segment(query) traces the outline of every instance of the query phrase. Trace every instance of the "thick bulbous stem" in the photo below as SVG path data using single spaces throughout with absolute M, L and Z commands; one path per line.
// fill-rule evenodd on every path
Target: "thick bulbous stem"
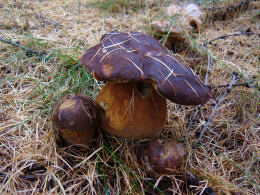
M 105 111 L 102 121 L 101 127 L 107 132 L 120 137 L 131 139 L 141 139 L 155 137 L 160 133 L 164 126 L 166 122 L 167 116 L 167 106 L 166 99 L 162 97 L 153 89 L 152 85 L 140 83 L 118 83 L 108 82 L 101 90 L 97 96 L 96 100 Z

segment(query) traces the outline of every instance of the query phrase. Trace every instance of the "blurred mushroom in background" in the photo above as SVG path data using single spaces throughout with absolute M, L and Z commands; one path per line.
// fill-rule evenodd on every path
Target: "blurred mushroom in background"
M 167 7 L 165 11 L 166 16 L 167 17 L 159 21 L 159 19 L 152 21 L 151 26 L 157 33 L 163 35 L 167 35 L 168 33 L 168 38 L 166 42 L 166 46 L 171 49 L 171 46 L 172 42 L 181 41 L 185 41 L 187 36 L 193 36 L 193 32 L 199 32 L 203 22 L 204 13 L 201 10 L 198 5 L 191 3 L 190 4 L 178 5 L 172 4 Z

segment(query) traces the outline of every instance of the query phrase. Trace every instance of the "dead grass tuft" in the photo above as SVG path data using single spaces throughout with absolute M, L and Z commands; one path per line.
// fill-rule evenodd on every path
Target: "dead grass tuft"
M 238 82 L 254 81 L 255 88 L 237 87 L 232 89 L 218 109 L 211 124 L 202 140 L 203 145 L 197 145 L 197 139 L 214 106 L 214 101 L 210 101 L 200 109 L 198 118 L 191 126 L 189 130 L 186 129 L 187 123 L 194 113 L 195 108 L 177 105 L 168 101 L 168 122 L 163 132 L 158 136 L 162 139 L 176 139 L 183 144 L 186 152 L 186 161 L 184 169 L 200 178 L 199 186 L 195 187 L 193 192 L 185 190 L 186 181 L 183 175 L 164 175 L 150 174 L 139 162 L 138 151 L 148 140 L 134 142 L 122 140 L 100 132 L 94 145 L 84 148 L 74 146 L 60 148 L 56 146 L 50 115 L 53 104 L 62 95 L 75 93 L 87 94 L 94 97 L 103 85 L 91 78 L 77 61 L 87 48 L 96 44 L 104 33 L 112 30 L 129 31 L 141 31 L 151 33 L 150 24 L 156 14 L 160 14 L 169 1 L 105 1 L 114 3 L 112 8 L 102 9 L 103 0 L 98 7 L 91 1 L 58 0 L 54 1 L 13 1 L 5 0 L 0 3 L 0 37 L 12 40 L 35 51 L 43 52 L 44 56 L 40 57 L 16 47 L 0 42 L 0 193 L 44 193 L 126 194 L 158 194 L 167 193 L 184 194 L 199 193 L 211 185 L 216 194 L 260 194 L 259 127 L 259 35 L 236 36 L 218 40 L 208 47 L 212 61 L 210 72 L 209 83 L 216 85 L 229 83 L 232 79 L 232 72 L 240 73 Z M 207 67 L 207 53 L 202 46 L 203 42 L 211 40 L 219 36 L 243 31 L 259 33 L 259 2 L 252 1 L 246 10 L 224 20 L 208 21 L 196 36 L 188 39 L 185 45 L 177 45 L 174 51 L 186 61 L 203 80 Z M 216 98 L 223 92 L 224 88 L 217 88 L 213 92 Z

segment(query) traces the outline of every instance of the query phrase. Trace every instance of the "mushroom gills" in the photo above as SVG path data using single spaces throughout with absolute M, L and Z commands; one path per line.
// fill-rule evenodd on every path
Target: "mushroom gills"
M 120 83 L 108 82 L 101 90 L 98 95 L 96 99 L 97 103 L 105 110 L 102 120 L 101 126 L 103 130 L 116 136 L 131 139 L 138 139 L 149 138 L 157 136 L 163 128 L 166 122 L 167 114 L 167 108 L 166 99 L 160 96 L 153 88 L 151 84 L 147 83 Z

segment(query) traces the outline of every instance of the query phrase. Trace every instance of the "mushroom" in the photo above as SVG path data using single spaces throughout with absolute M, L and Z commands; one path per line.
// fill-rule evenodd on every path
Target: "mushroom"
M 158 140 L 153 140 L 148 143 L 148 147 L 144 150 L 142 158 L 143 162 L 145 166 L 148 171 L 154 171 L 161 174 L 168 174 L 177 173 L 183 164 L 184 162 L 185 153 L 183 148 L 181 144 L 176 142 L 175 140 L 168 141 Z
M 203 14 L 204 14 L 200 9 L 198 5 L 191 3 L 188 4 L 185 4 L 180 7 L 173 4 L 166 8 L 166 12 L 169 17 L 171 17 L 177 14 L 181 14 L 181 20 L 183 27 L 190 31 L 190 30 L 194 30 L 198 33 L 202 25 Z
M 99 44 L 88 49 L 85 54 L 81 57 L 80 61 L 88 72 L 92 74 L 97 80 L 104 81 L 109 81 L 101 90 L 96 99 L 99 104 L 105 111 L 101 126 L 104 130 L 118 136 L 133 139 L 155 137 L 162 129 L 166 121 L 167 115 L 166 98 L 176 103 L 186 105 L 195 105 L 204 103 L 211 97 L 209 88 L 203 84 L 199 78 L 194 73 L 190 67 L 186 66 L 182 60 L 173 55 L 155 39 L 146 34 L 139 32 L 113 32 L 103 35 Z
M 61 140 L 66 142 L 64 144 L 78 144 L 87 145 L 94 138 L 96 131 L 96 127 L 99 125 L 101 117 L 102 108 L 89 97 L 85 95 L 66 95 L 57 100 L 53 106 L 52 113 L 52 118 L 54 125 L 57 137 L 57 141 Z
M 192 31 L 199 32 L 200 29 L 202 25 L 203 16 L 204 14 L 196 4 L 191 3 L 189 4 L 185 4 L 181 6 L 175 5 L 176 4 L 171 4 L 165 9 L 166 14 L 169 18 L 175 16 L 179 17 L 179 23 L 175 24 L 171 24 L 171 22 L 167 20 L 165 21 L 156 20 L 152 21 L 151 25 L 155 30 L 160 32 L 164 34 L 170 33 L 166 43 L 166 44 L 169 48 L 171 44 L 177 41 L 182 41 L 186 40 L 186 37 L 187 33 L 193 36 Z

